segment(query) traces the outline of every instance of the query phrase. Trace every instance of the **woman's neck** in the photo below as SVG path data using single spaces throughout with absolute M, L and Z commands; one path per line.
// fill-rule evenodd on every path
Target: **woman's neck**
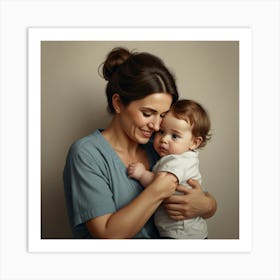
M 128 137 L 115 119 L 113 119 L 111 123 L 102 133 L 105 139 L 110 143 L 112 147 L 118 155 L 126 167 L 133 162 L 142 162 L 146 168 L 149 168 L 149 163 L 148 158 L 144 149 L 137 143 L 133 141 Z
M 135 154 L 139 146 L 139 144 L 133 141 L 125 134 L 118 121 L 114 118 L 113 119 L 110 124 L 102 133 L 106 140 L 109 142 L 116 152 L 122 152 L 126 153 Z

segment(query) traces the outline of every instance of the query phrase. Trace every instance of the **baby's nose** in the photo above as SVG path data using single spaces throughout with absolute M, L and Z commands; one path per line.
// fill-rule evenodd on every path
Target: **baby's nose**
M 161 140 L 162 143 L 167 143 L 168 141 L 168 135 L 162 135 Z

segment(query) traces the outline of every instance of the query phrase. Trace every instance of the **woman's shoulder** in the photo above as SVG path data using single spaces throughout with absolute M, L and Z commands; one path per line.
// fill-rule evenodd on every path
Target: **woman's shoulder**
M 109 160 L 113 158 L 112 153 L 108 148 L 108 144 L 102 134 L 100 130 L 97 130 L 92 133 L 86 136 L 75 141 L 71 146 L 69 150 L 66 159 L 65 171 L 73 169 L 72 168 L 81 170 L 83 169 L 88 171 L 93 170 L 102 172 L 107 169 L 105 168 L 111 165 Z
M 75 141 L 71 146 L 69 151 L 69 155 L 75 156 L 76 155 L 85 154 L 89 156 L 98 154 L 102 149 L 102 152 L 106 152 L 106 149 L 103 148 L 105 144 L 100 130 L 98 129 L 97 129 L 90 134 Z

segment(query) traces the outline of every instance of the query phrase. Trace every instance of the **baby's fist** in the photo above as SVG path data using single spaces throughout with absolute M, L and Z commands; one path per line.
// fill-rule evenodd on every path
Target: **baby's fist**
M 131 179 L 132 178 L 139 180 L 141 177 L 143 173 L 144 171 L 145 173 L 145 168 L 143 164 L 139 162 L 134 162 L 136 163 L 132 163 L 128 165 L 128 175 Z

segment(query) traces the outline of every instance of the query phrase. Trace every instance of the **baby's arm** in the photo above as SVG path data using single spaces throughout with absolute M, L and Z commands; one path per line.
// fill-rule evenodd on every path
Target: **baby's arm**
M 129 164 L 128 169 L 128 176 L 131 178 L 133 178 L 140 181 L 141 185 L 143 185 L 143 187 L 145 187 L 150 184 L 153 180 L 155 175 L 154 174 L 154 173 L 148 170 L 146 170 L 143 164 L 139 162 L 135 162 L 137 163 L 133 163 Z

